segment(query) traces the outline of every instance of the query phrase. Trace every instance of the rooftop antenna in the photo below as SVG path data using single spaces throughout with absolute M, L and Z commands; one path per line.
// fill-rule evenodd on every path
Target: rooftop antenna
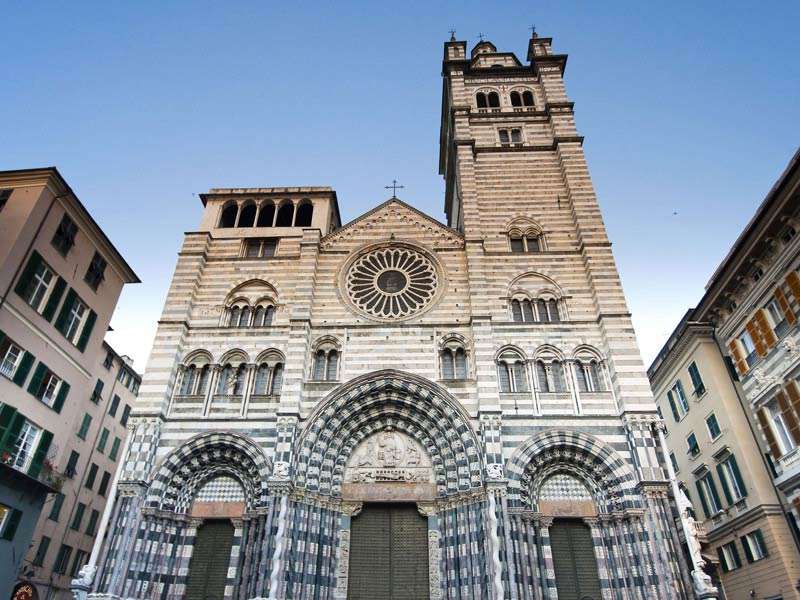
M 532 38 L 536 38 L 537 36 L 536 31 L 536 27 L 535 25 L 531 25 L 531 27 L 529 28 L 531 31 L 531 36 Z
M 483 33 L 479 33 L 478 35 L 480 42 L 483 42 L 484 40 L 484 35 Z
M 392 185 L 383 186 L 387 189 L 392 189 L 392 194 L 393 192 L 392 198 L 396 200 L 396 190 L 399 189 L 404 189 L 404 185 L 398 185 L 397 179 L 393 179 L 392 184 Z
M 450 37 L 450 41 L 456 41 L 455 35 L 456 31 L 455 29 L 451 29 L 450 31 L 449 29 Z

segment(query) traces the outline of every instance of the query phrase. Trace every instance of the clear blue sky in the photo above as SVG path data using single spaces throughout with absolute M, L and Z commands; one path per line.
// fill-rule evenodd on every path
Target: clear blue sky
M 645 360 L 650 361 L 687 307 L 698 301 L 706 281 L 800 142 L 800 2 L 429 2 L 339 2 L 151 2 L 5 3 L 2 10 L 4 52 L 0 53 L 0 169 L 56 165 L 145 282 L 127 288 L 112 322 L 111 344 L 144 367 L 183 232 L 197 227 L 201 206 L 196 194 L 216 186 L 332 185 L 337 191 L 344 221 L 351 219 L 388 197 L 383 187 L 395 177 L 405 185 L 402 198 L 442 220 L 443 184 L 437 170 L 442 45 L 451 27 L 472 44 L 481 32 L 502 50 L 515 51 L 523 60 L 532 22 L 542 36 L 553 36 L 555 51 L 569 54 L 566 79 L 594 181 L 618 261 Z

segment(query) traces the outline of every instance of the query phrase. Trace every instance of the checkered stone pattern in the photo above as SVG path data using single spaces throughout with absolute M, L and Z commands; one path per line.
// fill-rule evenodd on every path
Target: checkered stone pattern
M 200 502 L 244 502 L 245 496 L 241 484 L 231 476 L 220 476 L 210 480 L 202 486 L 195 496 L 195 501 Z
M 549 477 L 543 484 L 539 490 L 538 495 L 538 500 L 592 500 L 592 496 L 580 480 L 570 475 L 562 473 L 558 473 Z
M 131 431 L 127 455 L 123 459 L 124 468 L 120 478 L 121 481 L 143 481 L 148 479 L 152 467 L 160 439 L 161 429 L 161 422 L 156 420 L 141 418 L 132 418 L 129 424 Z
M 664 481 L 667 477 L 660 460 L 659 443 L 654 428 L 659 420 L 655 414 L 644 417 L 626 419 L 626 427 L 631 448 L 636 455 L 634 463 L 637 467 L 639 479 L 643 481 Z
M 431 459 L 439 494 L 444 495 L 481 487 L 482 483 L 482 469 L 480 447 L 468 417 L 460 407 L 429 382 L 409 374 L 391 373 L 377 377 L 369 376 L 357 379 L 344 386 L 312 414 L 298 441 L 299 449 L 294 466 L 295 484 L 312 492 L 335 496 L 340 495 L 345 462 L 359 442 L 373 433 L 390 427 L 407 434 L 421 443 Z

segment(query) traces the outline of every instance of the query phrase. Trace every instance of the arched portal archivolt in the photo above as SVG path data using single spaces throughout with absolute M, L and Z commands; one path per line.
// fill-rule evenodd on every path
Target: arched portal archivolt
M 538 494 L 546 480 L 559 473 L 567 474 L 583 483 L 594 498 L 598 508 L 602 512 L 641 507 L 641 501 L 635 489 L 635 477 L 629 466 L 616 451 L 604 442 L 593 436 L 581 432 L 561 430 L 552 430 L 530 438 L 518 447 L 508 461 L 505 468 L 508 485 L 509 506 L 536 508 Z
M 270 462 L 257 444 L 245 436 L 228 432 L 214 432 L 196 435 L 167 455 L 151 481 L 146 502 L 148 507 L 182 513 L 186 513 L 199 489 L 212 478 L 225 475 L 233 478 L 241 484 L 244 493 L 246 510 L 252 510 L 266 503 L 268 478 L 271 472 Z
M 335 391 L 316 408 L 300 436 L 294 458 L 295 485 L 313 493 L 341 497 L 345 466 L 354 449 L 369 436 L 390 429 L 401 433 L 417 441 L 430 459 L 438 497 L 482 487 L 482 467 L 479 443 L 466 413 L 456 400 L 436 384 L 417 376 L 394 370 L 383 370 L 360 377 Z

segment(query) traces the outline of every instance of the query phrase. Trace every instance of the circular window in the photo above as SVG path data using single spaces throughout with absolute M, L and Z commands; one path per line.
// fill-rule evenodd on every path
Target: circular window
M 402 318 L 412 316 L 429 305 L 435 296 L 438 288 L 438 278 L 436 269 L 432 262 L 420 252 L 407 247 L 387 247 L 374 250 L 357 258 L 351 265 L 345 277 L 345 284 L 349 298 L 358 309 L 371 316 L 381 318 Z

